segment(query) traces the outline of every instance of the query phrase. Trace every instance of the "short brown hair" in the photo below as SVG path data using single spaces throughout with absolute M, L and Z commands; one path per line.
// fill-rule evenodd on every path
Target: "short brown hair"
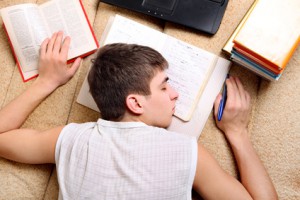
M 133 44 L 114 43 L 103 47 L 99 50 L 96 58 L 92 61 L 93 64 L 89 73 L 88 78 L 91 93 L 100 111 L 103 119 L 116 121 L 120 120 L 124 116 L 126 108 L 126 97 L 130 94 L 150 95 L 150 82 L 157 72 L 165 70 L 168 66 L 168 64 L 164 57 L 157 51 L 149 47 Z

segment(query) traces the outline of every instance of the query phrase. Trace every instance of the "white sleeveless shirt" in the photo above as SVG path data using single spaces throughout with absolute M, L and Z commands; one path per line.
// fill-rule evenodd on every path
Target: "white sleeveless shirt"
M 168 131 L 164 129 L 150 126 L 140 122 L 112 122 L 99 119 L 97 123 L 73 124 L 67 125 L 61 132 L 57 142 L 55 156 L 59 186 L 59 199 L 99 199 L 120 200 L 124 199 L 133 200 L 137 199 L 140 200 L 182 200 L 191 199 L 191 192 L 196 169 L 197 157 L 197 139 L 185 135 Z

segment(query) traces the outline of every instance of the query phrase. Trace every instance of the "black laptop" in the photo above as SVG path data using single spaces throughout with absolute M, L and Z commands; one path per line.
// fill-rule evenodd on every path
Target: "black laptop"
M 131 10 L 139 12 L 162 19 L 168 21 L 176 23 L 199 30 L 211 34 L 215 34 L 219 27 L 229 0 L 100 0 L 102 2 L 121 7 Z

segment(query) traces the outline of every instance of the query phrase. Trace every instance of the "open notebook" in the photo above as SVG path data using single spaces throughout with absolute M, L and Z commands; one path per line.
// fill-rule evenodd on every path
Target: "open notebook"
M 190 135 L 199 136 L 212 109 L 214 100 L 221 88 L 223 84 L 231 62 L 204 50 L 184 42 L 131 20 L 121 16 L 117 15 L 110 20 L 101 39 L 100 46 L 116 42 L 129 43 L 134 43 L 151 47 L 157 50 L 166 58 L 169 63 L 169 69 L 166 71 L 170 79 L 170 84 L 179 92 L 179 97 L 176 106 L 176 110 L 174 119 L 169 129 L 178 132 L 189 132 Z M 87 80 L 85 79 L 77 99 L 77 102 L 95 110 L 99 111 L 94 101 L 89 92 Z

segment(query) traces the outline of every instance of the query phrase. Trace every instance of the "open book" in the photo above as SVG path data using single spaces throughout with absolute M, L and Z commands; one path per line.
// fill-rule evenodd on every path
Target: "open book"
M 72 62 L 75 58 L 80 56 L 83 57 L 93 53 L 99 46 L 89 22 L 82 4 L 80 0 L 51 0 L 40 5 L 27 3 L 28 4 L 21 4 L 4 8 L 0 11 L 4 23 L 4 27 L 8 35 L 13 52 L 23 79 L 23 81 L 27 81 L 38 75 L 38 69 L 37 71 L 40 45 L 46 37 L 51 37 L 52 33 L 59 31 L 63 31 L 65 35 L 71 36 L 71 42 L 68 57 L 68 62 Z
M 228 72 L 230 64 L 230 61 L 224 59 L 204 50 L 184 42 L 153 29 L 121 16 L 117 15 L 111 18 L 101 38 L 101 45 L 120 42 L 125 43 L 133 43 L 148 46 L 153 48 L 160 52 L 166 59 L 169 63 L 169 67 L 167 71 L 171 86 L 177 90 L 179 97 L 177 101 L 175 115 L 178 121 L 170 127 L 176 127 L 178 123 L 183 123 L 188 126 L 192 125 L 202 128 L 196 131 L 199 135 L 205 123 L 212 108 L 214 100 L 221 88 Z M 77 99 L 77 102 L 93 109 L 99 111 L 89 91 L 87 79 L 85 79 Z M 199 106 L 200 102 L 204 105 Z M 196 114 L 197 118 L 193 119 Z M 199 112 L 203 109 L 203 113 Z

